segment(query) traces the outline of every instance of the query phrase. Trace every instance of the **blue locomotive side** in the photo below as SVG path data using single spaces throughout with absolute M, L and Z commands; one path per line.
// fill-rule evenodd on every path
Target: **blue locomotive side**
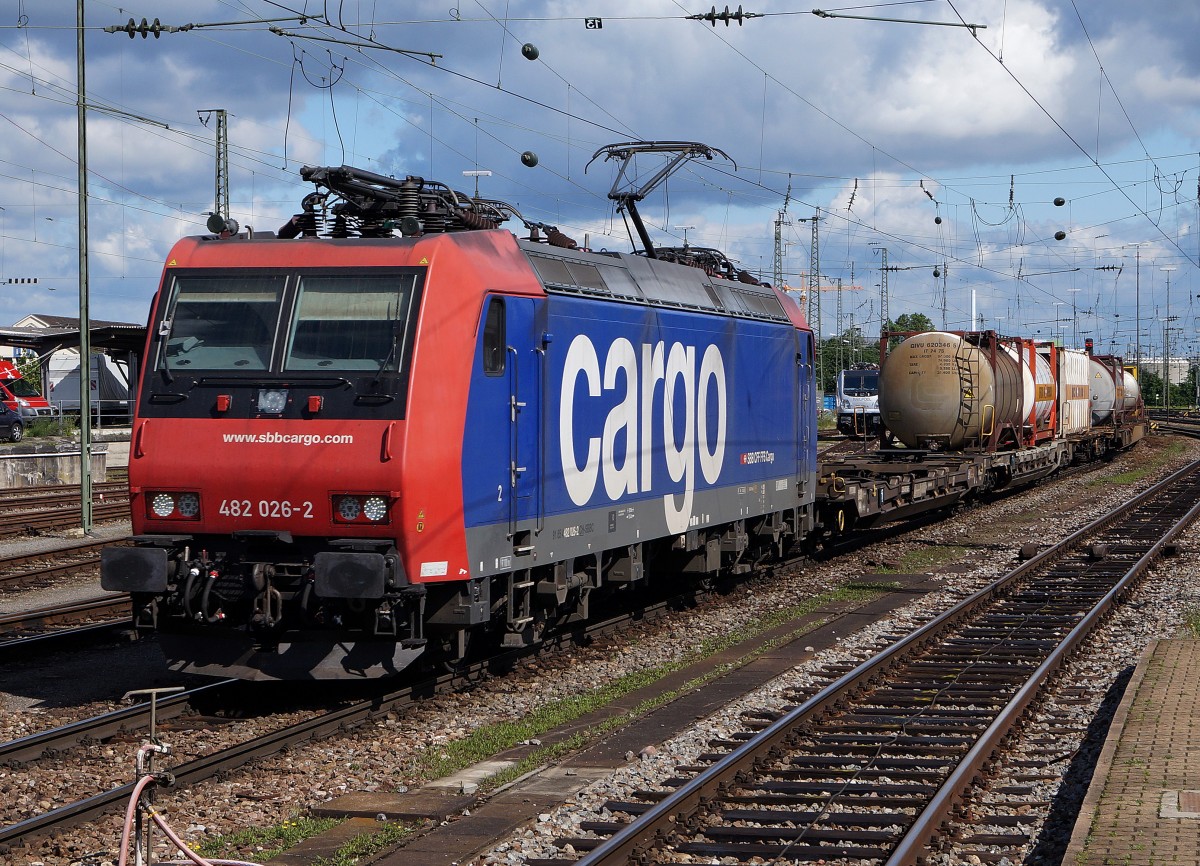
M 811 334 L 786 319 L 768 320 L 556 294 L 538 299 L 491 297 L 480 314 L 478 353 L 472 379 L 463 455 L 464 510 L 474 577 L 511 571 L 527 555 L 540 565 L 786 512 L 794 523 L 809 520 L 816 475 L 815 410 Z

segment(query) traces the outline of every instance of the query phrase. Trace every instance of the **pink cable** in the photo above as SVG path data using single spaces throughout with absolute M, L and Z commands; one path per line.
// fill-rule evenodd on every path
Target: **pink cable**
M 129 850 L 130 838 L 139 799 L 146 786 L 155 781 L 154 776 L 148 774 L 139 779 L 132 793 L 126 813 L 119 854 L 118 866 L 126 866 Z
M 203 857 L 192 851 L 188 846 L 170 827 L 162 816 L 157 813 L 152 813 L 151 817 L 155 824 L 161 829 L 171 842 L 175 844 L 188 860 L 197 866 L 259 866 L 261 865 L 243 861 L 231 860 L 211 860 Z M 167 864 L 160 862 L 158 866 L 167 866 Z M 179 863 L 188 861 L 173 861 Z
M 190 849 L 186 842 L 178 836 L 158 813 L 152 812 L 150 817 L 153 821 L 164 833 L 167 837 L 183 854 L 187 859 L 198 866 L 213 866 L 213 863 Z
M 198 866 L 261 866 L 247 861 L 204 858 L 192 851 L 184 840 L 177 835 L 157 812 L 150 811 L 149 815 L 154 824 L 160 828 L 171 842 L 189 859 L 185 861 L 174 861 L 160 862 L 159 866 L 183 866 L 189 862 Z M 121 842 L 118 866 L 126 866 L 129 852 L 131 834 L 140 798 L 146 787 L 157 780 L 153 774 L 147 774 L 138 781 L 132 793 L 126 813 Z

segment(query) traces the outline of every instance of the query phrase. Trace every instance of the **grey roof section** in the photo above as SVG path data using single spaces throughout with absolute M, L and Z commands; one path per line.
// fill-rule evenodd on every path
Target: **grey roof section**
M 710 276 L 700 269 L 635 255 L 570 250 L 518 240 L 519 245 L 529 258 L 549 293 L 576 294 L 653 306 L 714 313 L 736 317 L 782 322 L 790 321 L 772 288 Z
M 32 314 L 25 319 L 33 318 L 43 323 L 44 327 L 24 326 L 14 326 L 0 327 L 0 344 L 20 348 L 31 349 L 41 355 L 61 349 L 78 347 L 80 342 L 79 318 L 36 314 Z M 90 323 L 90 340 L 93 348 L 140 353 L 144 345 L 146 337 L 146 325 L 92 319 Z

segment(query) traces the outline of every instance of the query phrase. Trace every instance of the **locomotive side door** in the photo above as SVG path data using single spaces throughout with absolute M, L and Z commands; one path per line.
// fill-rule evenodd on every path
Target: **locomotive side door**
M 818 408 L 816 399 L 815 372 L 816 349 L 813 332 L 796 330 L 796 355 L 796 456 L 795 473 L 798 502 L 801 506 L 802 512 L 811 516 L 811 509 L 806 508 L 814 502 L 817 463 L 816 434 L 818 423 Z M 806 521 L 804 525 L 797 526 L 798 535 L 804 535 L 812 528 Z
M 522 298 L 507 298 L 506 345 L 509 392 L 509 414 L 508 437 L 510 491 L 509 502 L 509 534 L 512 540 L 514 554 L 520 556 L 532 553 L 537 533 L 541 530 L 542 514 L 541 492 L 539 480 L 542 476 L 540 423 L 544 374 L 544 352 L 537 330 L 536 300 Z
M 818 424 L 815 383 L 815 352 L 813 332 L 797 331 L 799 350 L 797 356 L 798 360 L 799 380 L 797 384 L 799 393 L 799 428 L 797 438 L 803 453 L 802 464 L 808 471 L 813 469 L 811 456 L 815 454 L 816 429 Z

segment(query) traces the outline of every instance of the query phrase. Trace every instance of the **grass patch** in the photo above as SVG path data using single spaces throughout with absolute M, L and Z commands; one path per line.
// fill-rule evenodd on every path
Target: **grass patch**
M 1151 455 L 1143 455 L 1144 461 L 1136 468 L 1108 477 L 1092 479 L 1087 482 L 1086 486 L 1090 488 L 1111 484 L 1126 485 L 1137 483 L 1154 474 L 1167 464 L 1173 462 L 1185 454 L 1185 447 L 1183 443 L 1175 442 Z
M 877 571 L 882 574 L 898 573 L 902 574 L 927 572 L 963 557 L 969 552 L 967 548 L 959 546 L 929 546 L 919 548 L 904 554 L 895 566 L 881 566 Z
M 52 418 L 38 418 L 31 421 L 26 425 L 24 433 L 26 438 L 43 437 L 70 436 L 78 430 L 78 418 L 73 416 L 63 416 Z
M 501 722 L 478 729 L 466 737 L 427 751 L 415 769 L 421 779 L 441 778 L 577 719 L 643 687 L 650 685 L 703 659 L 832 603 L 849 601 L 866 602 L 893 588 L 876 584 L 849 584 L 842 587 L 763 617 L 725 634 L 705 640 L 692 652 L 678 661 L 633 672 L 589 692 L 546 704 L 518 720 Z M 626 713 L 580 731 L 565 741 L 538 748 L 517 765 L 485 780 L 484 788 L 493 789 L 509 782 L 540 766 L 576 751 L 588 743 L 673 700 L 680 695 L 724 674 L 728 670 L 812 629 L 808 626 L 783 636 L 731 663 L 686 683 L 678 689 L 657 695 Z
M 263 864 L 308 839 L 332 829 L 343 822 L 340 818 L 297 817 L 274 827 L 250 828 L 235 833 L 207 838 L 195 849 L 198 854 L 207 858 L 246 860 Z M 354 837 L 329 857 L 317 857 L 311 866 L 351 866 L 401 843 L 417 829 L 415 825 L 400 823 L 380 823 L 377 828 Z
M 331 857 L 320 857 L 313 861 L 312 866 L 354 866 L 361 861 L 398 845 L 415 831 L 416 826 L 402 823 L 386 823 L 380 825 L 380 829 L 358 835 L 340 848 Z
M 1184 612 L 1184 629 L 1187 635 L 1192 638 L 1200 638 L 1200 609 L 1192 608 Z
M 195 850 L 205 858 L 234 859 L 246 859 L 258 862 L 264 862 L 299 844 L 306 839 L 324 832 L 338 825 L 342 819 L 300 816 L 271 827 L 250 827 L 235 833 L 205 838 Z

